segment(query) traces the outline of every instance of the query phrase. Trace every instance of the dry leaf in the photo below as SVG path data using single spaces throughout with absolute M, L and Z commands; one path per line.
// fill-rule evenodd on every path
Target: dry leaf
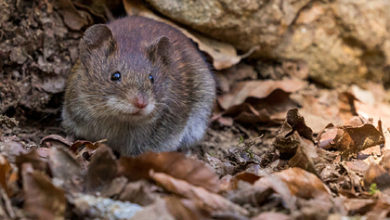
M 15 161 L 20 171 L 22 166 L 25 163 L 30 163 L 33 167 L 34 169 L 46 172 L 48 171 L 48 164 L 47 157 L 44 158 L 39 155 L 38 151 L 34 149 L 26 154 L 22 154 L 18 155 L 15 159 Z
M 302 198 L 309 199 L 318 197 L 322 197 L 330 199 L 330 194 L 329 190 L 323 182 L 315 175 L 304 170 L 300 168 L 291 168 L 275 173 L 274 175 L 282 179 L 287 185 L 292 195 L 294 195 Z
M 377 145 L 384 144 L 384 137 L 381 133 L 377 128 L 371 124 L 364 124 L 363 126 L 355 127 L 343 127 L 341 134 L 337 138 L 335 147 L 340 150 L 345 154 L 355 153 L 363 150 L 369 147 Z
M 74 191 L 78 192 L 82 190 L 82 185 L 83 177 L 81 167 L 74 157 L 65 149 L 61 147 L 55 147 L 51 149 L 49 157 L 49 165 L 52 176 L 62 181 L 61 185 L 68 191 L 74 192 Z
M 294 79 L 285 79 L 280 81 L 267 80 L 261 81 L 262 80 L 240 82 L 236 84 L 230 93 L 223 95 L 218 97 L 218 102 L 223 109 L 228 109 L 235 105 L 239 105 L 244 103 L 247 98 L 251 98 L 262 99 L 267 97 L 273 92 L 278 89 L 283 91 L 289 93 L 295 92 L 303 88 L 306 84 L 305 82 L 300 80 Z
M 331 198 L 330 193 L 328 189 L 322 181 L 315 175 L 304 170 L 300 168 L 288 168 L 288 169 L 269 175 L 271 176 L 264 177 L 258 180 L 254 185 L 260 187 L 267 187 L 271 188 L 282 197 L 287 206 L 290 210 L 294 210 L 296 207 L 296 197 L 301 198 L 307 200 L 318 200 L 322 201 L 327 204 L 331 207 Z
M 92 150 L 96 150 L 101 142 L 100 141 L 96 142 L 92 142 L 84 140 L 78 140 L 74 142 L 70 147 L 71 150 L 76 153 L 77 152 L 79 152 L 82 147 L 87 148 Z
M 385 169 L 386 169 L 386 171 L 390 172 L 390 150 L 386 150 L 383 152 L 383 156 L 379 164 L 380 165 Z
M 87 172 L 85 179 L 86 183 L 86 188 L 89 192 L 93 191 L 98 190 L 102 187 L 110 183 L 117 175 L 117 163 L 113 154 L 111 150 L 108 146 L 103 145 L 98 148 L 96 152 L 93 156 L 89 164 Z
M 291 218 L 287 215 L 282 213 L 274 212 L 264 212 L 250 219 L 253 220 L 290 220 Z
M 384 168 L 377 164 L 371 164 L 370 166 L 365 173 L 364 178 L 364 182 L 367 188 L 368 188 L 372 185 L 371 184 L 375 183 L 379 189 L 381 189 L 388 188 L 390 185 L 390 173 L 385 170 Z
M 14 184 L 15 184 L 18 179 L 18 177 L 17 172 L 13 169 L 12 169 L 11 165 L 7 159 L 2 155 L 0 153 L 0 184 L 3 189 L 4 189 L 8 196 L 11 196 L 13 193 L 12 188 L 9 187 Z
M 151 172 L 150 175 L 152 179 L 161 185 L 167 190 L 192 200 L 193 201 L 205 210 L 212 212 L 228 211 L 237 213 L 241 215 L 248 215 L 248 211 L 244 209 L 221 196 L 217 194 L 212 193 L 208 191 L 203 188 L 192 185 L 187 182 L 183 180 L 180 180 L 163 173 L 157 173 Z
M 139 181 L 130 182 L 126 184 L 123 188 L 121 188 L 122 192 L 118 192 L 119 196 L 119 200 L 123 201 L 127 201 L 138 204 L 144 206 L 150 205 L 158 200 L 161 195 L 158 193 L 162 191 L 161 187 L 157 186 L 150 181 L 146 180 L 137 180 Z
M 256 187 L 256 191 L 254 191 L 265 192 L 265 195 L 269 195 L 265 189 L 270 188 L 268 189 L 272 189 L 275 193 L 279 194 L 283 201 L 283 205 L 291 211 L 297 210 L 296 209 L 296 200 L 297 198 L 293 195 L 288 186 L 282 179 L 275 174 L 270 175 L 262 178 L 255 182 L 254 185 Z
M 45 137 L 41 139 L 40 144 L 40 145 L 44 145 L 47 142 L 58 142 L 62 144 L 67 147 L 70 147 L 72 144 L 72 142 L 61 136 L 59 135 L 54 134 L 46 136 Z M 48 147 L 50 146 L 45 146 Z
M 349 170 L 350 170 L 357 173 L 362 175 L 368 170 L 369 166 L 367 163 L 361 160 L 353 160 L 351 161 L 345 161 L 345 163 L 343 163 L 343 166 Z
M 304 118 L 300 115 L 298 113 L 298 109 L 292 109 L 287 112 L 286 122 L 292 127 L 292 129 L 297 131 L 300 135 L 301 136 L 309 140 L 313 141 L 313 133 L 311 128 L 306 125 Z
M 203 162 L 185 157 L 185 155 L 177 152 L 167 152 L 157 153 L 149 152 L 136 157 L 121 157 L 119 161 L 119 175 L 123 175 L 132 180 L 136 180 L 149 177 L 149 171 L 153 170 L 156 172 L 164 172 L 176 178 L 185 180 L 194 185 L 203 187 L 213 192 L 218 191 L 219 181 L 217 175 L 209 168 Z
M 299 136 L 298 132 L 294 131 L 291 126 L 287 123 L 285 122 L 279 130 L 277 135 L 273 143 L 273 144 L 277 150 L 278 149 L 280 153 L 288 157 L 292 157 L 296 152 L 300 144 L 301 140 L 300 136 Z
M 43 173 L 39 171 L 33 171 L 30 164 L 24 164 L 22 173 L 23 181 L 23 189 L 25 197 L 24 209 L 38 219 L 64 219 L 66 205 L 66 201 L 64 191 L 60 189 L 53 185 L 49 177 L 48 177 Z
M 57 3 L 60 9 L 59 11 L 63 17 L 64 21 L 64 22 L 70 29 L 75 30 L 79 30 L 92 22 L 92 20 L 89 14 L 78 11 L 70 0 L 59 0 Z
M 263 186 L 258 185 L 254 186 L 247 183 L 246 184 L 242 184 L 242 182 L 239 182 L 235 190 L 226 192 L 225 194 L 227 194 L 227 198 L 231 201 L 242 206 L 249 204 L 254 207 L 257 207 L 268 204 L 266 202 L 270 200 L 271 196 L 275 191 L 273 188 L 267 185 L 263 185 Z M 273 182 L 277 185 L 278 185 L 279 182 Z M 283 182 L 280 183 L 284 184 Z
M 312 129 L 314 133 L 318 134 L 326 127 L 330 124 L 333 124 L 339 126 L 346 124 L 344 118 L 348 119 L 352 116 L 349 110 L 345 113 L 339 109 L 340 100 L 339 99 L 339 94 L 335 91 L 324 90 L 306 90 L 302 91 L 302 94 L 297 94 L 293 97 L 301 106 L 299 110 L 300 114 L 304 116 L 306 124 Z M 347 103 L 349 108 L 350 109 L 349 103 Z M 346 113 L 349 116 L 345 116 Z
M 160 199 L 154 203 L 150 205 L 143 208 L 143 210 L 137 212 L 130 220 L 150 220 L 154 219 L 169 220 L 175 220 L 175 217 L 170 212 L 167 207 L 166 200 Z
M 385 138 L 380 130 L 376 128 L 371 124 L 363 124 L 362 126 L 360 121 L 354 126 L 349 126 L 331 127 L 327 128 L 322 132 L 319 135 L 317 139 L 319 140 L 318 146 L 325 149 L 336 149 L 342 151 L 343 155 L 348 155 L 352 153 L 356 153 L 358 152 L 374 146 L 384 144 Z
M 258 77 L 254 67 L 250 65 L 244 63 L 240 63 L 238 64 L 233 66 L 227 69 L 222 70 L 215 73 L 217 79 L 215 80 L 219 83 L 217 85 L 222 92 L 225 93 L 229 92 L 231 90 L 231 86 L 235 84 L 237 82 L 245 80 L 256 80 Z
M 273 144 L 282 154 L 291 155 L 295 155 L 294 160 L 290 162 L 296 165 L 300 164 L 302 168 L 306 169 L 307 164 L 302 164 L 301 162 L 305 163 L 308 162 L 308 164 L 312 163 L 310 158 L 316 157 L 315 150 L 311 150 L 310 146 L 313 145 L 313 133 L 311 129 L 306 125 L 303 117 L 299 115 L 297 109 L 292 109 L 287 112 L 287 116 L 285 121 L 279 131 L 277 135 Z M 312 172 L 314 170 L 308 169 Z M 300 160 L 304 157 L 303 161 Z M 299 152 L 296 152 L 298 148 Z M 302 139 L 302 137 L 306 139 Z
M 175 197 L 171 196 L 165 198 L 166 205 L 169 211 L 175 218 L 176 219 L 194 220 L 203 219 L 208 219 L 209 217 L 209 213 L 205 212 L 206 211 L 200 209 L 193 201 L 186 199 L 182 199 Z
M 79 8 L 86 10 L 95 16 L 96 16 L 104 20 L 106 14 L 109 19 L 110 20 L 115 18 L 109 16 L 111 11 L 119 10 L 118 9 L 118 8 L 122 8 L 122 0 L 72 0 L 73 4 Z
M 335 141 L 339 131 L 339 129 L 335 127 L 327 127 L 319 134 L 317 139 L 318 141 L 318 147 L 325 149 L 329 149 L 333 147 L 336 144 Z
M 388 92 L 384 90 L 383 85 L 375 85 L 371 83 L 366 84 L 367 90 L 364 90 L 355 85 L 350 87 L 350 91 L 356 98 L 353 104 L 355 108 L 358 115 L 365 118 L 373 118 L 373 123 L 377 123 L 379 119 L 382 121 L 385 128 L 390 127 L 390 107 L 386 98 L 388 96 Z
M 356 214 L 364 215 L 368 211 L 372 209 L 375 204 L 375 201 L 371 199 L 364 199 L 353 198 L 349 199 L 345 199 L 343 202 L 343 205 L 350 215 L 358 215 Z
M 288 162 L 289 166 L 292 167 L 299 167 L 314 174 L 318 176 L 319 175 L 316 169 L 315 168 L 316 162 L 315 164 L 316 159 L 318 161 L 319 156 L 317 153 L 317 149 L 311 141 L 304 139 L 300 139 L 300 143 L 295 154 Z
M 243 171 L 237 174 L 230 180 L 231 187 L 228 188 L 231 189 L 237 189 L 238 183 L 239 181 L 243 181 L 247 182 L 251 184 L 254 184 L 260 177 L 252 173 Z

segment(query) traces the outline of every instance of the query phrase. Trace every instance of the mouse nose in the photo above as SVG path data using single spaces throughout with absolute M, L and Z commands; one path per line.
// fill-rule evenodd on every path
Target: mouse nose
M 133 105 L 138 108 L 141 109 L 145 108 L 148 104 L 147 100 L 143 97 L 142 96 L 138 96 L 136 97 L 135 97 L 133 101 Z

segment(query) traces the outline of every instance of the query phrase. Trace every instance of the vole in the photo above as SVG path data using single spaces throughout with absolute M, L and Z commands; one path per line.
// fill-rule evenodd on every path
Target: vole
M 130 16 L 119 19 L 107 24 L 97 24 L 90 27 L 86 30 L 79 44 L 79 62 L 74 66 L 68 79 L 62 115 L 63 119 L 63 126 L 68 134 L 94 141 L 106 139 L 109 146 L 120 153 L 126 155 L 134 155 L 149 151 L 172 151 L 182 147 L 189 147 L 197 144 L 204 136 L 215 98 L 215 82 L 210 69 L 206 62 L 191 40 L 170 25 L 142 17 Z

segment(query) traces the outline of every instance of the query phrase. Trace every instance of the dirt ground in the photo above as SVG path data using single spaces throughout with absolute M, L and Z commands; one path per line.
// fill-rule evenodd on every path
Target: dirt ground
M 304 63 L 289 61 L 266 61 L 247 58 L 229 68 L 215 72 L 218 88 L 218 98 L 206 137 L 200 146 L 182 152 L 150 153 L 136 157 L 117 157 L 102 143 L 94 143 L 84 140 L 69 142 L 61 126 L 61 108 L 67 75 L 78 58 L 78 43 L 85 29 L 92 24 L 104 22 L 109 15 L 122 16 L 126 14 L 121 1 L 113 1 L 107 9 L 97 2 L 88 4 L 84 1 L 24 1 L 2 0 L 0 4 L 0 132 L 0 217 L 6 219 L 180 219 L 341 219 L 341 217 L 375 219 L 390 217 L 390 153 L 388 143 L 390 120 L 390 109 L 388 92 L 379 84 L 370 83 L 333 88 L 325 88 L 310 81 Z

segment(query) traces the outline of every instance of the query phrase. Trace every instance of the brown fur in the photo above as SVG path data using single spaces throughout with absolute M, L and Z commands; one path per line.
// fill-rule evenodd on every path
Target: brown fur
M 215 83 L 207 65 L 191 41 L 180 32 L 169 25 L 141 17 L 132 16 L 120 19 L 106 25 L 94 25 L 88 29 L 80 43 L 80 62 L 72 69 L 72 73 L 68 80 L 63 111 L 63 125 L 69 133 L 94 141 L 107 138 L 110 146 L 123 154 L 136 154 L 147 151 L 167 151 L 194 145 L 203 137 L 215 97 Z M 137 94 L 155 102 L 155 108 L 150 114 L 140 117 L 135 117 L 108 105 L 110 97 L 128 104 Z M 116 71 L 122 72 L 122 80 L 118 82 L 110 81 L 110 75 Z M 154 77 L 154 84 L 147 78 L 151 73 Z

